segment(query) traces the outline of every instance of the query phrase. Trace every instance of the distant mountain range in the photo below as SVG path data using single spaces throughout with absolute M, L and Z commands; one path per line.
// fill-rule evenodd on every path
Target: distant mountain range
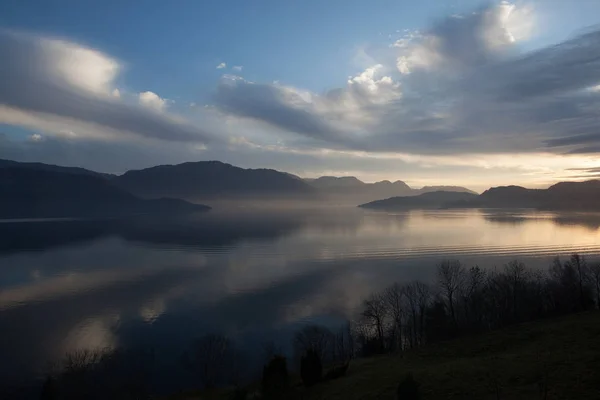
M 143 200 L 113 185 L 110 180 L 104 177 L 86 173 L 76 169 L 61 172 L 60 168 L 32 168 L 28 165 L 22 166 L 0 166 L 0 218 L 47 218 L 70 217 L 111 217 L 138 214 L 148 214 L 205 211 L 210 207 L 190 203 L 179 199 L 167 199 Z
M 491 188 L 479 195 L 474 194 L 443 191 L 428 193 L 412 197 L 395 197 L 371 202 L 358 206 L 364 208 L 386 210 L 395 210 L 411 208 L 530 208 L 545 210 L 566 210 L 587 211 L 600 210 L 600 180 L 591 180 L 583 182 L 562 182 L 545 189 L 529 189 L 518 186 L 508 186 Z
M 342 177 L 324 176 L 316 179 L 305 179 L 306 182 L 318 190 L 320 194 L 328 200 L 340 203 L 350 203 L 354 205 L 392 197 L 404 196 L 417 196 L 424 193 L 443 191 L 450 192 L 462 192 L 476 194 L 476 193 L 466 188 L 457 186 L 427 186 L 420 189 L 413 189 L 404 182 L 399 180 L 392 182 L 386 180 L 373 183 L 365 183 L 355 177 Z
M 230 199 L 240 200 L 245 199 L 300 199 L 314 198 L 317 194 L 316 190 L 298 177 L 290 174 L 270 169 L 245 169 L 216 161 L 205 161 L 203 162 L 191 162 L 175 165 L 163 165 L 140 170 L 129 171 L 112 179 L 113 183 L 119 187 L 143 198 L 173 197 L 194 201 L 216 201 Z
M 489 189 L 484 192 L 474 200 L 469 201 L 463 204 L 459 203 L 454 206 L 500 208 L 498 207 L 511 208 L 533 208 L 551 210 L 600 210 L 600 180 L 591 180 L 582 182 L 560 182 L 546 189 L 529 189 L 518 186 L 513 186 L 497 187 Z
M 0 168 L 7 168 L 11 167 L 15 168 L 42 171 L 47 171 L 83 175 L 101 177 L 110 179 L 116 176 L 111 174 L 101 173 L 77 167 L 66 167 L 34 162 L 20 162 L 0 159 Z
M 190 162 L 177 165 L 163 165 L 140 170 L 129 171 L 122 175 L 104 174 L 80 168 L 0 160 L 0 218 L 107 216 L 199 211 L 210 208 L 197 203 L 219 204 L 228 200 L 238 201 L 253 200 L 286 200 L 319 203 L 350 204 L 368 208 L 385 209 L 459 207 L 562 209 L 589 210 L 600 210 L 600 181 L 574 182 L 559 183 L 547 189 L 528 189 L 517 186 L 491 188 L 480 195 L 466 188 L 457 186 L 430 186 L 415 190 L 402 181 L 365 183 L 354 177 L 336 177 L 326 176 L 315 179 L 303 179 L 291 174 L 270 169 L 245 169 L 217 161 Z
M 440 208 L 458 202 L 465 202 L 474 200 L 478 198 L 477 194 L 465 192 L 438 191 L 412 196 L 392 197 L 387 199 L 379 200 L 359 205 L 359 207 L 363 208 L 385 210 L 397 210 L 417 208 L 421 209 Z

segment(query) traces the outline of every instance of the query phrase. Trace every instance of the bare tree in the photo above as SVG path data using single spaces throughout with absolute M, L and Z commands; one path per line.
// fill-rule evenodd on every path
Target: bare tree
M 463 292 L 465 318 L 469 324 L 479 324 L 481 317 L 481 312 L 483 299 L 481 297 L 481 292 L 486 281 L 487 272 L 476 265 L 476 266 L 470 268 L 466 276 L 465 285 Z
M 515 322 L 519 320 L 519 304 L 521 299 L 520 297 L 528 277 L 528 272 L 524 263 L 514 260 L 505 265 L 505 273 L 507 277 L 512 299 L 511 300 L 513 319 Z
M 425 319 L 426 311 L 430 303 L 431 299 L 431 293 L 430 289 L 428 285 L 417 280 L 414 284 L 416 288 L 417 296 L 417 301 L 419 309 L 420 321 L 420 340 L 422 343 L 425 339 Z
M 577 273 L 577 280 L 579 297 L 579 306 L 583 309 L 587 308 L 586 297 L 584 291 L 584 286 L 588 278 L 588 269 L 586 261 L 584 257 L 576 253 L 571 256 L 569 261 L 571 265 Z
M 306 326 L 296 333 L 293 339 L 293 347 L 297 360 L 298 360 L 309 351 L 315 351 L 320 357 L 322 361 L 327 360 L 331 354 L 334 347 L 334 335 L 328 328 L 318 325 L 310 325 Z
M 225 383 L 237 383 L 232 381 L 239 377 L 239 354 L 236 350 L 233 342 L 224 335 L 214 334 L 208 334 L 195 341 L 192 345 L 189 351 L 184 354 L 183 359 L 184 366 L 197 374 L 204 387 L 210 389 Z
M 438 283 L 441 291 L 447 302 L 452 321 L 456 326 L 457 322 L 455 308 L 455 298 L 460 290 L 462 289 L 465 279 L 465 272 L 464 268 L 460 262 L 456 260 L 444 260 L 439 264 L 437 272 L 438 278 Z
M 362 315 L 367 323 L 375 329 L 378 341 L 379 351 L 384 351 L 384 346 L 385 326 L 388 313 L 388 308 L 383 295 L 377 293 L 372 295 L 364 301 L 364 309 Z
M 275 356 L 278 356 L 283 354 L 281 347 L 276 345 L 274 341 L 270 340 L 271 341 L 268 341 L 263 344 L 264 364 L 268 364 Z
M 151 391 L 151 376 L 154 358 L 154 351 L 148 348 L 130 349 L 119 349 L 99 348 L 94 350 L 84 350 L 67 353 L 62 359 L 50 365 L 47 373 L 42 395 L 47 399 L 58 398 L 66 400 L 77 399 L 109 398 L 130 399 L 148 399 Z
M 417 338 L 418 330 L 418 293 L 417 288 L 415 283 L 404 285 L 403 291 L 410 316 L 410 322 L 407 327 L 406 333 L 407 333 L 409 337 L 409 341 L 411 348 L 415 348 L 418 344 Z
M 352 332 L 352 336 L 355 341 L 357 348 L 355 348 L 355 352 L 359 353 L 363 356 L 367 355 L 371 355 L 371 348 L 369 348 L 369 339 L 372 338 L 373 331 L 371 326 L 365 323 L 364 319 L 360 320 L 352 323 L 350 327 Z
M 595 263 L 590 266 L 590 280 L 593 286 L 595 292 L 596 298 L 596 305 L 599 310 L 600 308 L 600 263 Z
M 340 327 L 334 337 L 335 345 L 333 346 L 334 350 L 334 361 L 339 361 L 344 362 L 349 360 L 354 357 L 354 339 L 351 326 L 349 322 Z
M 386 303 L 388 304 L 389 309 L 393 322 L 395 344 L 396 350 L 402 351 L 403 347 L 403 336 L 402 338 L 403 321 L 405 313 L 404 290 L 398 283 L 396 283 L 385 290 L 384 294 Z

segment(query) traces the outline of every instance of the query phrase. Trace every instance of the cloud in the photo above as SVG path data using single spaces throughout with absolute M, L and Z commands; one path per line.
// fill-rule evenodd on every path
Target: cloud
M 526 152 L 552 152 L 557 154 L 600 149 L 600 93 L 589 89 L 600 83 L 600 30 L 589 32 L 562 43 L 526 53 L 520 50 L 519 42 L 528 38 L 532 31 L 534 20 L 532 9 L 503 2 L 499 5 L 482 8 L 473 13 L 446 18 L 439 21 L 429 30 L 413 32 L 390 46 L 380 62 L 349 79 L 346 86 L 320 94 L 278 84 L 265 84 L 236 79 L 219 85 L 215 103 L 222 112 L 264 122 L 280 130 L 327 142 L 329 148 L 343 148 L 375 152 L 394 151 L 417 154 L 464 154 Z
M 351 137 L 353 127 L 371 122 L 376 116 L 370 112 L 377 106 L 401 98 L 400 86 L 388 76 L 379 76 L 382 66 L 376 65 L 349 79 L 345 88 L 336 89 L 321 95 L 278 84 L 266 84 L 254 83 L 237 76 L 223 76 L 214 99 L 216 107 L 227 113 L 266 122 L 279 128 L 302 134 L 312 138 L 351 147 L 360 147 L 360 132 L 355 132 L 355 137 Z
M 149 91 L 139 93 L 139 102 L 143 105 L 151 108 L 158 111 L 162 111 L 166 105 L 166 100 L 160 97 L 156 93 Z
M 583 160 L 600 151 L 600 30 L 592 30 L 551 46 L 530 50 L 534 42 L 521 46 L 534 32 L 535 10 L 505 2 L 439 20 L 426 30 L 398 30 L 406 35 L 382 48 L 367 46 L 361 48 L 360 69 L 336 88 L 319 93 L 277 81 L 256 82 L 239 77 L 237 65 L 220 78 L 209 105 L 204 98 L 180 100 L 186 119 L 173 113 L 177 107 L 154 92 L 125 91 L 120 79 L 124 64 L 107 54 L 70 42 L 18 34 L 0 33 L 0 92 L 0 122 L 27 127 L 44 138 L 37 142 L 29 138 L 19 142 L 0 136 L 0 155 L 10 158 L 77 164 L 114 173 L 155 164 L 204 159 L 218 159 L 249 167 L 267 166 L 313 177 L 321 172 L 359 174 L 368 180 L 405 178 L 422 183 L 455 183 L 460 172 L 487 186 L 490 174 L 507 184 L 517 172 L 524 181 L 555 176 L 559 168 L 585 167 Z M 217 69 L 229 68 L 223 61 Z M 106 154 L 118 155 L 107 160 Z
M 311 112 L 305 101 L 299 93 L 287 88 L 273 85 L 255 84 L 238 77 L 224 76 L 220 84 L 214 100 L 217 106 L 223 111 L 240 116 L 263 120 L 281 128 L 316 138 L 329 138 L 339 136 L 337 131 Z
M 103 129 L 124 135 L 128 134 L 171 141 L 192 141 L 207 142 L 212 139 L 212 135 L 175 116 L 164 113 L 156 113 L 146 107 L 138 106 L 121 101 L 115 94 L 114 81 L 121 68 L 116 60 L 100 52 L 70 42 L 22 34 L 0 32 L 0 57 L 3 61 L 0 70 L 0 123 L 32 127 L 34 121 L 51 120 L 67 129 L 74 120 L 92 130 L 99 131 Z M 89 129 L 81 129 L 84 134 Z
M 243 67 L 244 66 L 234 66 L 231 68 L 233 71 L 237 71 L 238 72 L 242 71 Z

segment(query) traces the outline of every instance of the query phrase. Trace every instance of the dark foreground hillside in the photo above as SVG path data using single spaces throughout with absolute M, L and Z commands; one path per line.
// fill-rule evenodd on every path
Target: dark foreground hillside
M 394 399 L 397 385 L 407 373 L 412 373 L 420 385 L 422 399 L 488 399 L 492 400 L 533 399 L 600 399 L 600 314 L 596 311 L 536 322 L 526 323 L 502 330 L 439 343 L 406 353 L 403 357 L 390 355 L 352 361 L 347 376 L 306 389 L 299 386 L 285 398 L 350 400 L 357 399 Z M 231 399 L 231 393 L 218 392 L 212 395 L 202 394 L 175 395 L 169 398 L 174 400 L 193 399 Z

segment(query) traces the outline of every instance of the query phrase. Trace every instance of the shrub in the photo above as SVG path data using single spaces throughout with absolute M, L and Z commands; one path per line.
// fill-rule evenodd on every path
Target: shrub
M 397 400 L 419 400 L 420 398 L 419 388 L 419 384 L 413 377 L 410 373 L 399 383 L 397 390 Z
M 322 365 L 321 360 L 319 355 L 316 351 L 312 350 L 308 350 L 306 354 L 301 358 L 301 366 L 300 371 L 302 380 L 305 386 L 309 386 L 313 385 L 317 383 L 321 380 L 322 374 Z
M 40 398 L 42 400 L 54 400 L 58 399 L 58 390 L 56 386 L 56 383 L 54 378 L 50 376 L 48 376 L 45 381 L 42 387 L 42 390 Z
M 339 378 L 345 375 L 349 366 L 350 361 L 348 361 L 348 362 L 342 365 L 335 366 L 328 371 L 325 375 L 325 380 L 331 380 Z
M 231 400 L 246 400 L 248 396 L 248 393 L 246 389 L 237 387 L 231 395 Z
M 263 369 L 262 388 L 264 394 L 280 392 L 287 388 L 289 383 L 289 379 L 287 367 L 287 362 L 285 357 L 277 355 L 273 357 Z

